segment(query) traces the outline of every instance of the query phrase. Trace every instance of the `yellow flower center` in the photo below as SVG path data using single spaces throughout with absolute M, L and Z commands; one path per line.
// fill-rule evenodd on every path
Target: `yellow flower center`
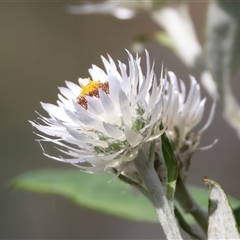
M 100 81 L 94 81 L 89 78 L 84 80 L 85 82 L 86 83 L 80 82 L 80 87 L 81 85 L 82 90 L 77 98 L 78 105 L 79 103 L 83 108 L 87 109 L 88 107 L 88 102 L 85 96 L 94 97 L 100 98 L 99 97 L 99 89 L 102 89 L 105 93 L 109 94 L 109 86 L 108 82 L 101 83 Z M 86 82 L 87 80 L 87 84 Z
M 80 97 L 84 97 L 85 95 L 89 95 L 89 93 L 91 93 L 98 89 L 99 89 L 99 88 L 101 84 L 99 81 L 94 81 L 89 78 L 88 79 L 89 83 L 88 84 L 84 86 L 83 84 L 80 84 L 82 88 L 82 90 L 80 94 Z

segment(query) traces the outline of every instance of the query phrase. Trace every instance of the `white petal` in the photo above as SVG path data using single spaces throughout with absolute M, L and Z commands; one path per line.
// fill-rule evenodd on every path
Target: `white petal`
M 140 135 L 136 133 L 136 132 L 126 125 L 125 124 L 124 129 L 126 137 L 127 140 L 129 144 L 133 147 L 135 147 L 141 140 L 142 139 Z
M 120 87 L 121 89 L 120 83 L 116 78 L 111 72 L 108 73 L 109 87 L 109 95 L 111 99 L 111 101 L 112 101 L 117 112 L 120 112 L 120 108 L 118 94 Z
M 103 126 L 108 133 L 112 137 L 116 139 L 121 139 L 122 141 L 126 139 L 122 138 L 124 137 L 124 132 L 119 129 L 116 127 L 110 124 L 103 122 Z
M 105 148 L 109 147 L 108 146 L 108 145 L 105 141 L 97 140 L 97 139 L 95 140 L 88 137 L 80 133 L 77 133 L 79 132 L 72 130 L 74 129 L 68 128 L 66 127 L 67 130 L 70 134 L 72 136 L 77 140 L 79 140 L 79 141 L 91 144 L 95 146 L 99 146 Z
M 107 76 L 105 72 L 101 69 L 95 65 L 94 66 L 93 64 L 91 69 L 89 69 L 90 76 L 91 75 L 93 80 L 95 81 L 106 82 L 107 80 Z
M 122 114 L 122 115 L 125 125 L 129 125 L 127 126 L 132 127 L 131 115 L 131 111 L 128 98 L 127 97 L 125 93 L 120 89 L 119 90 L 118 94 L 119 98 L 119 102 Z
M 126 66 L 121 62 L 120 61 L 118 62 L 119 66 L 122 76 L 122 89 L 125 93 L 129 94 L 131 87 L 131 83 L 128 78 L 126 70 Z
M 99 117 L 100 119 L 103 114 L 105 117 L 105 112 L 103 107 L 99 98 L 93 97 L 89 97 L 87 96 L 85 97 L 88 102 L 88 111 L 92 114 Z
M 105 110 L 107 115 L 108 115 L 108 120 L 110 123 L 120 125 L 121 123 L 120 118 L 115 110 L 114 105 L 111 100 L 111 98 L 109 98 L 108 94 L 106 94 L 103 90 L 99 89 L 99 91 L 100 99 Z
M 208 128 L 212 121 L 214 116 L 216 106 L 216 102 L 214 102 L 211 109 L 209 117 L 207 121 L 203 127 L 199 132 L 199 134 L 201 134 Z
M 63 87 L 59 87 L 59 90 L 63 96 L 64 96 L 68 99 L 76 99 L 79 94 L 78 92 L 78 95 L 74 95 L 72 91 L 67 88 Z
M 44 152 L 43 153 L 44 155 L 52 159 L 57 160 L 61 162 L 72 163 L 77 163 L 86 162 L 79 158 L 77 159 L 72 158 L 74 159 L 67 159 L 59 157 L 55 157 L 48 154 Z
M 78 96 L 80 94 L 81 90 L 80 86 L 77 85 L 69 81 L 65 81 L 65 82 L 67 86 L 72 92 L 75 96 Z
M 105 155 L 100 156 L 102 155 L 97 155 L 98 158 L 105 161 L 109 161 L 114 159 L 115 158 L 119 155 L 119 153 L 123 152 L 121 151 L 113 154 Z
M 73 102 L 77 115 L 78 119 L 84 124 L 87 126 L 89 125 L 90 126 L 95 126 L 99 125 L 100 121 L 96 120 L 93 115 L 92 115 L 86 110 L 81 106 L 78 104 L 74 102 Z
M 173 87 L 173 89 L 179 92 L 178 84 L 176 75 L 172 72 L 170 71 L 168 71 L 168 75 L 170 79 L 170 81 Z

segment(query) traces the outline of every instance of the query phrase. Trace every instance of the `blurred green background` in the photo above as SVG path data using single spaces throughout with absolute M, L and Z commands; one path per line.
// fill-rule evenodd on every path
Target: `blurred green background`
M 77 83 L 78 77 L 88 77 L 88 70 L 92 63 L 102 67 L 100 56 L 109 53 L 113 58 L 126 62 L 127 56 L 124 48 L 130 48 L 132 41 L 138 34 L 151 32 L 159 29 L 146 14 L 142 14 L 131 20 L 121 21 L 109 16 L 102 16 L 92 15 L 80 16 L 67 14 L 65 8 L 68 2 L 53 2 L 49 1 L 27 2 L 0 2 L 0 95 L 1 99 L 0 136 L 0 239 L 157 239 L 164 236 L 160 228 L 157 224 L 138 223 L 106 215 L 79 207 L 68 200 L 58 196 L 38 194 L 12 190 L 9 186 L 9 182 L 17 176 L 30 170 L 53 168 L 72 168 L 72 166 L 48 159 L 42 155 L 40 147 L 35 141 L 36 136 L 32 133 L 33 129 L 28 121 L 37 117 L 35 110 L 43 114 L 39 101 L 55 103 L 57 99 L 58 87 L 64 85 L 64 79 Z M 224 121 L 218 108 L 212 124 L 208 130 L 203 136 L 201 146 L 209 145 L 216 137 L 220 140 L 211 150 L 195 153 L 188 181 L 204 187 L 202 179 L 206 176 L 220 183 L 226 192 L 240 199 L 239 181 L 240 157 L 239 140 L 234 132 Z M 195 72 L 188 69 L 167 49 L 158 45 L 154 42 L 148 42 L 146 46 L 152 59 L 156 59 L 155 69 L 156 73 L 160 73 L 162 61 L 168 69 L 174 72 L 188 83 L 188 74 L 197 76 Z M 201 42 L 203 41 L 203 30 L 206 2 L 196 2 L 190 4 L 192 16 Z M 234 83 L 234 92 L 239 95 L 240 89 L 237 77 Z M 205 118 L 207 118 L 212 101 L 208 96 Z

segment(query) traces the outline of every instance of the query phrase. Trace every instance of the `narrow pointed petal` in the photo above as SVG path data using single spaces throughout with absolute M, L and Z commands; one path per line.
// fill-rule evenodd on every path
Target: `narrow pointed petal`
M 124 127 L 126 138 L 129 144 L 133 147 L 135 147 L 141 140 L 141 138 L 139 134 L 138 134 L 129 127 L 126 124 Z
M 119 102 L 121 110 L 122 115 L 124 122 L 124 124 L 129 126 L 130 127 L 132 126 L 131 115 L 131 111 L 128 98 L 127 97 L 123 90 L 120 89 L 118 93 L 119 98 Z

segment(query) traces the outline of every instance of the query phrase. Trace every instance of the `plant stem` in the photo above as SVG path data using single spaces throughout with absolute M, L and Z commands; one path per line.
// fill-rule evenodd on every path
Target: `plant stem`
M 121 181 L 134 187 L 137 189 L 146 197 L 151 201 L 152 201 L 152 197 L 147 190 L 148 189 L 146 189 L 142 186 L 136 182 L 125 176 L 121 174 L 118 175 L 119 180 L 121 180 Z M 112 169 L 115 174 L 117 174 L 118 171 L 114 168 L 112 168 Z
M 196 221 L 205 233 L 207 232 L 208 216 L 206 212 L 199 206 L 195 200 L 190 194 L 188 190 L 180 177 L 178 177 L 176 190 L 175 197 L 176 199 L 180 204 L 186 212 L 192 214 L 192 215 Z
M 149 192 L 152 197 L 152 202 L 155 208 L 160 222 L 166 235 L 167 239 L 172 240 L 182 239 L 177 223 L 174 213 L 173 205 L 168 201 L 166 196 L 164 192 L 164 189 L 156 173 L 152 163 L 148 159 L 145 153 L 140 149 L 138 156 L 134 161 L 136 167 L 145 184 L 145 185 Z
M 204 236 L 191 227 L 181 214 L 181 213 L 175 205 L 174 213 L 175 211 L 175 215 L 181 228 L 194 239 L 198 240 L 202 240 L 206 239 L 205 236 Z

